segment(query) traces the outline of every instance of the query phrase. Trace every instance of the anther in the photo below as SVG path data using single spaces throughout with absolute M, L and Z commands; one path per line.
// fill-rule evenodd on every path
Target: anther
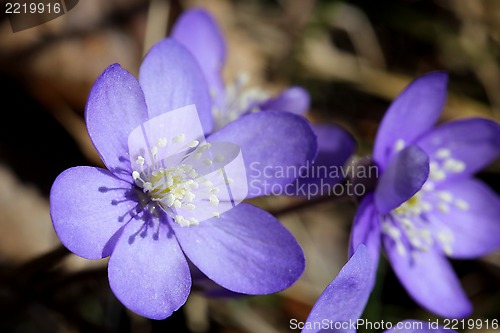
M 438 159 L 445 159 L 450 157 L 451 156 L 451 152 L 450 149 L 446 148 L 441 148 L 435 154 Z
M 399 139 L 395 142 L 394 146 L 394 150 L 395 148 L 396 152 L 398 152 L 404 149 L 405 148 L 405 144 L 404 140 L 400 139 Z
M 209 197 L 210 204 L 215 207 L 216 206 L 219 204 L 219 200 L 216 195 L 212 194 Z
M 165 138 L 160 138 L 159 140 L 158 138 L 157 145 L 158 146 L 161 148 L 164 148 L 167 144 L 167 139 Z
M 188 145 L 188 147 L 193 148 L 197 147 L 199 145 L 199 141 L 198 140 L 195 140 L 191 141 Z
M 467 211 L 469 209 L 469 205 L 465 200 L 461 199 L 456 199 L 454 202 L 456 207 L 463 211 Z
M 175 136 L 172 141 L 175 143 L 180 143 L 185 141 L 185 134 L 180 134 L 176 136 Z
M 145 161 L 144 157 L 139 155 L 137 158 L 136 163 L 137 164 L 142 166 L 143 164 L 144 166 Z

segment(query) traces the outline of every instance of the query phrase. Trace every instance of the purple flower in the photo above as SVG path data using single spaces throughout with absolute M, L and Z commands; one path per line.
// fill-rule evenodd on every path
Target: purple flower
M 241 117 L 259 111 L 283 111 L 303 115 L 308 111 L 310 103 L 309 93 L 303 88 L 296 86 L 286 89 L 276 96 L 272 97 L 261 89 L 257 88 L 246 89 L 247 77 L 239 76 L 233 84 L 225 84 L 222 77 L 222 72 L 226 57 L 226 45 L 223 35 L 214 19 L 209 12 L 200 8 L 195 8 L 184 12 L 179 18 L 173 28 L 172 37 L 185 46 L 194 56 L 200 65 L 210 87 L 211 95 L 213 101 L 212 112 L 216 129 L 220 128 Z M 340 169 L 352 154 L 355 148 L 355 142 L 351 135 L 339 127 L 332 124 L 318 124 L 312 126 L 318 138 L 318 155 L 312 164 L 308 165 L 309 169 L 301 175 L 294 184 L 289 184 L 286 188 L 282 188 L 282 194 L 308 196 L 312 192 L 328 192 L 331 186 L 341 181 L 343 177 L 332 176 L 332 168 Z M 270 193 L 266 191 L 260 195 Z
M 221 128 L 228 123 L 252 112 L 263 110 L 286 111 L 299 114 L 303 114 L 309 108 L 310 100 L 308 92 L 300 87 L 292 87 L 273 98 L 266 92 L 259 88 L 247 88 L 248 77 L 242 74 L 237 77 L 234 83 L 226 85 L 223 80 L 222 73 L 226 58 L 226 46 L 224 38 L 214 18 L 205 9 L 195 8 L 184 12 L 174 26 L 171 36 L 185 46 L 193 55 L 200 65 L 209 85 L 211 96 L 213 100 L 212 113 L 217 128 Z
M 380 126 L 375 142 L 373 158 L 379 169 L 379 180 L 375 190 L 363 198 L 354 221 L 351 237 L 351 252 L 360 242 L 368 245 L 376 268 L 379 255 L 381 243 L 398 278 L 415 301 L 432 312 L 445 317 L 465 317 L 471 313 L 471 305 L 446 257 L 457 259 L 479 257 L 500 248 L 500 222 L 500 200 L 494 192 L 482 183 L 472 178 L 473 174 L 492 161 L 500 152 L 500 127 L 491 120 L 476 118 L 453 121 L 433 128 L 445 103 L 447 79 L 446 73 L 436 72 L 421 77 L 408 86 L 392 103 Z
M 355 333 L 358 328 L 366 328 L 377 325 L 381 326 L 385 329 L 387 333 L 393 332 L 408 333 L 418 332 L 427 333 L 435 332 L 443 333 L 448 332 L 457 333 L 453 330 L 449 330 L 438 326 L 434 323 L 414 320 L 406 320 L 393 325 L 391 322 L 379 322 L 375 323 L 362 320 L 360 318 L 368 301 L 371 290 L 371 281 L 374 271 L 372 268 L 372 262 L 369 251 L 364 244 L 360 244 L 355 252 L 349 260 L 340 271 L 337 276 L 325 289 L 315 304 L 303 326 L 302 333 L 315 333 L 319 332 L 324 333 Z
M 166 39 L 153 46 L 140 67 L 139 81 L 117 64 L 109 66 L 96 81 L 88 98 L 85 116 L 90 137 L 108 170 L 95 167 L 75 167 L 62 172 L 54 182 L 50 195 L 51 211 L 54 227 L 62 243 L 72 252 L 87 259 L 101 259 L 109 256 L 108 275 L 112 291 L 125 306 L 143 316 L 155 319 L 165 318 L 184 304 L 192 287 L 188 261 L 216 283 L 234 292 L 246 294 L 267 294 L 285 289 L 297 280 L 304 270 L 304 258 L 301 248 L 290 233 L 270 214 L 249 204 L 240 203 L 249 187 L 244 173 L 246 164 L 256 160 L 268 165 L 302 165 L 316 154 L 315 136 L 307 122 L 299 116 L 275 112 L 248 116 L 205 139 L 203 133 L 211 133 L 210 99 L 204 78 L 197 63 L 183 46 L 171 39 Z M 260 187 L 260 179 L 253 179 L 253 186 Z M 295 132 L 301 140 L 290 137 Z

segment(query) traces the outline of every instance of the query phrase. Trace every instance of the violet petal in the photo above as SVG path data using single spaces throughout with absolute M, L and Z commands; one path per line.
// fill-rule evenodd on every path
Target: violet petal
M 105 169 L 81 166 L 68 169 L 59 175 L 54 182 L 50 195 L 50 209 L 54 227 L 57 234 L 62 243 L 72 252 L 87 259 L 99 259 L 111 255 L 107 248 L 113 245 L 108 243 L 114 234 L 129 221 L 132 217 L 136 215 L 139 208 L 133 185 L 115 177 L 112 173 Z
M 207 138 L 207 142 L 232 142 L 240 146 L 247 170 L 249 197 L 253 197 L 271 194 L 273 187 L 284 191 L 285 186 L 291 183 L 298 177 L 301 168 L 311 163 L 317 153 L 317 144 L 316 137 L 310 125 L 303 117 L 285 112 L 269 111 L 250 114 L 235 120 Z
M 446 175 L 441 182 L 450 181 L 452 182 L 458 179 L 470 176 L 492 162 L 500 153 L 500 126 L 496 123 L 490 120 L 478 118 L 459 120 L 446 123 L 434 129 L 416 143 L 429 155 L 430 159 L 439 165 Z
M 177 20 L 172 30 L 171 36 L 176 40 L 186 47 L 197 60 L 208 82 L 210 88 L 216 96 L 223 94 L 224 88 L 224 84 L 222 78 L 222 71 L 226 56 L 226 47 L 223 35 L 214 19 L 209 12 L 201 8 L 186 10 Z
M 147 215 L 142 214 L 141 219 L 134 219 L 127 225 L 110 258 L 108 268 L 108 275 L 111 289 L 116 296 L 126 307 L 142 316 L 153 319 L 163 319 L 169 316 L 184 304 L 189 294 L 191 287 L 191 277 L 186 259 L 174 235 L 165 223 L 166 218 L 163 213 L 161 219 Z M 162 224 L 158 228 L 158 223 Z
M 419 191 L 427 179 L 429 172 L 429 160 L 427 155 L 423 150 L 416 146 L 409 146 L 401 151 L 392 158 L 386 169 L 380 178 L 375 193 L 375 203 L 380 214 L 386 214 L 412 197 L 415 193 Z
M 196 227 L 182 227 L 173 223 L 173 228 L 183 250 L 192 263 L 211 279 L 223 287 L 235 292 L 247 294 L 267 294 L 277 292 L 287 288 L 295 282 L 303 272 L 305 263 L 303 253 L 301 248 L 291 233 L 275 218 L 264 210 L 245 203 L 241 204 L 223 214 L 219 217 L 203 221 Z
M 88 132 L 91 139 L 107 168 L 119 176 L 130 177 L 131 171 L 130 159 L 128 155 L 127 142 L 129 133 L 147 119 L 147 109 L 143 93 L 136 78 L 117 64 L 108 67 L 95 82 L 90 92 L 86 106 L 85 115 Z
M 194 104 L 198 112 L 205 133 L 209 133 L 212 130 L 213 124 L 211 109 L 212 104 L 206 80 L 196 60 L 187 49 L 174 39 L 166 38 L 153 46 L 145 57 L 141 65 L 139 75 L 139 81 L 143 90 L 148 108 L 148 113 L 150 119 L 172 110 Z
M 308 326 L 314 327 L 324 323 L 325 320 L 335 323 L 356 322 L 363 312 L 371 292 L 370 276 L 372 271 L 370 254 L 367 248 L 362 243 L 353 255 L 340 271 L 334 280 L 325 289 L 315 304 L 308 317 L 302 333 L 332 333 L 336 332 L 349 333 L 357 332 L 355 328 L 335 329 L 335 326 L 322 329 L 320 328 L 313 328 L 309 329 Z
M 357 247 L 361 244 L 365 244 L 372 259 L 373 275 L 372 283 L 374 284 L 379 260 L 381 244 L 381 234 L 379 217 L 375 207 L 373 194 L 367 194 L 362 200 L 357 210 L 353 223 L 350 237 L 349 250 L 349 255 L 352 255 Z
M 310 105 L 310 96 L 307 90 L 301 87 L 293 86 L 283 91 L 277 96 L 266 101 L 260 105 L 260 109 L 264 111 L 269 110 L 280 111 L 284 111 L 289 112 L 300 115 L 304 115 L 309 109 Z
M 413 81 L 392 103 L 381 122 L 375 142 L 374 151 L 374 160 L 383 168 L 397 151 L 399 145 L 407 146 L 413 144 L 416 139 L 432 128 L 437 121 L 444 106 L 446 99 L 447 74 L 443 72 L 435 72 L 423 76 Z
M 352 136 L 343 129 L 333 124 L 316 124 L 312 126 L 318 141 L 318 153 L 316 158 L 308 170 L 304 170 L 300 177 L 295 181 L 297 189 L 290 192 L 299 195 L 303 192 L 299 190 L 302 188 L 308 188 L 309 184 L 314 184 L 313 189 L 322 189 L 319 194 L 324 195 L 328 195 L 327 191 L 332 189 L 334 185 L 340 183 L 344 178 L 344 171 L 347 175 L 347 170 L 343 168 L 346 162 L 354 152 L 356 145 Z M 306 194 L 311 195 L 310 191 Z
M 435 210 L 432 215 L 433 219 L 430 224 L 434 234 L 443 233 L 445 236 L 448 232 L 452 235 L 450 244 L 451 252 L 450 257 L 456 258 L 469 259 L 479 257 L 500 249 L 500 199 L 496 193 L 491 190 L 488 186 L 477 180 L 471 179 L 464 180 L 448 184 L 439 188 L 440 193 L 451 194 L 451 200 L 447 206 L 449 210 L 445 211 Z
M 385 248 L 391 265 L 402 284 L 413 299 L 423 307 L 443 317 L 450 318 L 463 318 L 469 315 L 472 311 L 472 306 L 460 284 L 460 282 L 447 258 L 437 249 L 432 248 L 427 251 L 423 251 L 417 250 L 414 255 L 399 253 L 393 240 L 387 236 L 383 238 Z

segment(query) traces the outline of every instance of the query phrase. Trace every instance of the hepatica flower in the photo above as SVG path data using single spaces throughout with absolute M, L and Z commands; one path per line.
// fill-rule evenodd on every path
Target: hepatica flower
M 223 68 L 226 61 L 226 44 L 222 33 L 215 20 L 207 10 L 196 8 L 184 12 L 173 26 L 172 37 L 185 46 L 196 58 L 210 87 L 212 102 L 212 115 L 214 120 L 215 128 L 220 128 L 243 116 L 260 111 L 280 111 L 303 115 L 308 111 L 310 103 L 309 93 L 301 87 L 295 86 L 286 89 L 276 96 L 272 96 L 260 88 L 247 88 L 248 77 L 240 74 L 232 84 L 225 84 L 222 75 Z M 319 188 L 323 186 L 333 185 L 341 181 L 341 177 L 331 177 L 331 173 L 312 171 L 343 166 L 355 149 L 355 143 L 351 135 L 339 127 L 329 124 L 312 125 L 318 141 L 318 154 L 314 162 L 314 166 L 310 165 L 309 172 L 303 173 L 294 184 L 289 185 L 286 192 L 306 196 L 307 185 L 312 184 Z
M 216 128 L 220 128 L 230 122 L 252 112 L 263 110 L 286 111 L 297 113 L 304 113 L 309 108 L 309 94 L 302 87 L 290 87 L 274 98 L 270 94 L 259 88 L 247 88 L 248 76 L 240 74 L 232 84 L 225 84 L 221 74 L 226 60 L 226 45 L 223 35 L 213 17 L 205 9 L 195 8 L 184 12 L 174 26 L 171 36 L 185 46 L 193 55 L 200 65 L 209 85 L 212 102 L 212 114 Z
M 303 326 L 302 333 L 355 333 L 358 328 L 365 330 L 377 325 L 382 326 L 386 333 L 394 332 L 405 333 L 419 332 L 424 333 L 438 332 L 443 333 L 447 332 L 456 333 L 454 330 L 446 329 L 438 326 L 434 323 L 414 320 L 407 320 L 394 324 L 390 322 L 370 322 L 360 319 L 371 293 L 371 274 L 373 274 L 372 263 L 369 252 L 364 244 L 360 244 L 353 255 L 340 271 L 337 276 L 325 289 L 317 301 Z
M 107 169 L 81 166 L 65 170 L 55 181 L 50 194 L 52 222 L 62 243 L 75 254 L 88 259 L 101 259 L 109 256 L 108 275 L 112 291 L 125 306 L 143 316 L 155 319 L 166 318 L 185 303 L 191 288 L 190 263 L 216 283 L 234 292 L 245 294 L 267 294 L 285 289 L 297 280 L 304 270 L 304 257 L 301 249 L 293 237 L 273 216 L 262 210 L 242 202 L 248 189 L 245 165 L 256 159 L 268 164 L 299 165 L 314 157 L 316 150 L 315 138 L 309 125 L 299 116 L 272 112 L 243 119 L 207 138 L 203 134 L 212 132 L 211 102 L 204 78 L 196 62 L 185 48 L 174 40 L 166 39 L 153 46 L 140 67 L 139 81 L 117 64 L 109 66 L 96 81 L 89 95 L 85 116 L 89 134 Z M 301 140 L 287 139 L 292 131 L 300 134 Z M 236 132 L 239 143 L 232 142 Z M 269 153 L 279 148 L 279 153 Z
M 497 157 L 500 151 L 500 127 L 492 121 L 478 118 L 453 121 L 433 128 L 445 103 L 447 78 L 445 73 L 435 72 L 417 79 L 406 88 L 391 105 L 380 126 L 375 142 L 373 158 L 379 169 L 379 180 L 375 191 L 363 198 L 354 221 L 351 239 L 351 250 L 361 242 L 366 243 L 376 264 L 381 243 L 398 278 L 415 301 L 429 310 L 444 317 L 465 317 L 471 313 L 471 305 L 446 257 L 467 259 L 481 256 L 500 248 L 500 200 L 496 194 L 472 175 Z

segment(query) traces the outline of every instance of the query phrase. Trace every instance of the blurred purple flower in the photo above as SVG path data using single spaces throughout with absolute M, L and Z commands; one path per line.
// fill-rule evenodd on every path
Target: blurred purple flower
M 58 176 L 53 185 L 50 197 L 53 225 L 62 243 L 72 252 L 87 259 L 100 259 L 109 256 L 108 274 L 111 290 L 126 307 L 143 316 L 155 319 L 165 318 L 184 304 L 192 287 L 188 260 L 204 274 L 224 288 L 241 294 L 267 294 L 285 289 L 297 280 L 304 270 L 303 252 L 291 234 L 270 214 L 249 204 L 239 202 L 243 199 L 248 187 L 245 171 L 247 164 L 257 160 L 265 165 L 302 165 L 316 154 L 315 137 L 308 123 L 300 116 L 275 112 L 249 116 L 237 121 L 205 140 L 203 133 L 211 132 L 210 100 L 205 81 L 197 63 L 183 46 L 171 39 L 166 39 L 153 46 L 140 67 L 139 81 L 117 64 L 109 66 L 96 81 L 89 95 L 85 115 L 89 134 L 104 163 L 109 170 L 84 166 L 68 169 Z M 300 140 L 288 137 L 291 131 L 300 136 Z M 253 179 L 253 186 L 259 188 L 261 179 Z M 233 141 L 235 134 L 239 135 L 237 145 Z M 277 179 L 277 183 L 287 180 Z
M 372 267 L 372 262 L 369 251 L 364 244 L 360 244 L 355 252 L 349 260 L 340 271 L 337 276 L 325 289 L 316 302 L 304 325 L 302 333 L 355 333 L 357 328 L 367 328 L 369 324 L 362 320 L 359 320 L 368 301 L 371 290 L 371 282 L 374 271 Z M 371 325 L 381 325 L 388 328 L 385 332 L 413 333 L 414 332 L 429 333 L 433 332 L 440 333 L 450 332 L 451 333 L 457 333 L 453 330 L 445 329 L 441 327 L 433 327 L 435 323 L 413 320 L 405 320 L 394 325 L 388 322 L 371 323 Z
M 180 42 L 194 55 L 201 67 L 209 86 L 213 103 L 212 112 L 216 129 L 220 128 L 241 117 L 259 111 L 282 111 L 302 115 L 308 111 L 310 104 L 310 97 L 308 92 L 301 87 L 296 86 L 286 89 L 274 97 L 259 88 L 246 88 L 248 78 L 244 75 L 238 76 L 234 83 L 226 85 L 222 77 L 222 72 L 226 59 L 226 45 L 224 37 L 215 20 L 209 12 L 201 8 L 186 10 L 179 18 L 173 28 L 172 37 Z M 314 187 L 313 191 L 339 183 L 344 177 L 332 177 L 332 168 L 340 169 L 352 154 L 356 146 L 353 137 L 340 127 L 332 124 L 318 124 L 312 126 L 318 138 L 318 154 L 314 162 L 308 165 L 309 170 L 301 175 L 294 184 L 289 184 L 286 192 L 297 195 L 308 196 L 309 184 Z
M 354 221 L 351 237 L 351 252 L 359 243 L 365 243 L 370 250 L 375 268 L 378 260 L 381 243 L 398 278 L 415 301 L 427 309 L 443 317 L 465 317 L 471 313 L 472 307 L 450 263 L 446 258 L 475 258 L 500 249 L 500 220 L 500 199 L 494 192 L 482 183 L 472 178 L 473 174 L 491 162 L 500 152 L 500 126 L 491 120 L 476 118 L 453 121 L 433 128 L 444 106 L 446 97 L 447 74 L 435 71 L 414 81 L 397 97 L 388 110 L 380 126 L 375 142 L 373 159 L 379 170 L 379 180 L 375 190 L 363 198 Z
M 216 128 L 220 128 L 244 115 L 257 111 L 263 110 L 286 111 L 298 114 L 303 114 L 309 109 L 310 99 L 308 92 L 300 87 L 292 87 L 285 90 L 276 97 L 272 97 L 266 92 L 259 88 L 246 88 L 249 78 L 244 74 L 240 74 L 233 84 L 225 84 L 222 77 L 222 72 L 226 59 L 226 45 L 224 37 L 215 20 L 208 11 L 201 8 L 186 10 L 175 23 L 171 36 L 185 46 L 194 56 L 197 60 L 209 85 L 211 97 L 213 101 L 212 110 Z

